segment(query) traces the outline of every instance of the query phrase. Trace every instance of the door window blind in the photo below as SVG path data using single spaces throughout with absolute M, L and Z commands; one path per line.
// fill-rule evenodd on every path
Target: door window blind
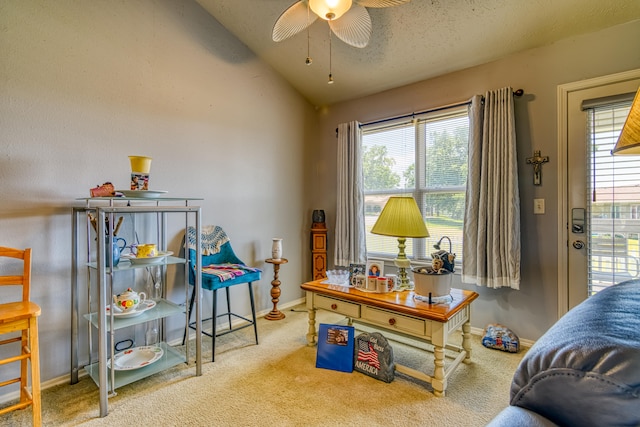
M 592 101 L 586 108 L 588 115 L 589 154 L 588 180 L 589 198 L 587 202 L 588 236 L 588 295 L 590 296 L 607 287 L 625 280 L 640 277 L 640 249 L 638 243 L 640 231 L 640 156 L 610 155 L 617 140 L 630 109 L 631 99 L 602 99 L 600 105 Z

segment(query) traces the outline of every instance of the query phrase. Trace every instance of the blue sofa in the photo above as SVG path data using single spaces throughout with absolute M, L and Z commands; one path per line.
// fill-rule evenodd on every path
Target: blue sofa
M 492 427 L 521 426 L 640 426 L 640 280 L 632 280 L 612 286 L 589 298 L 568 312 L 539 339 L 527 353 L 514 374 L 510 391 L 510 405 L 497 415 L 488 425 Z

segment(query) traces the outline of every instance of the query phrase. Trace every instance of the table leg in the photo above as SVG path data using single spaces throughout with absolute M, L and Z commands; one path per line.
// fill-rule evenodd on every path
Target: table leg
M 434 375 L 432 382 L 432 384 L 434 391 L 434 395 L 437 397 L 444 397 L 445 393 L 446 384 L 445 375 L 445 356 L 444 347 L 436 346 L 434 348 L 434 362 L 435 366 Z
M 446 324 L 438 322 L 433 324 L 432 333 L 432 343 L 434 346 L 434 373 L 431 382 L 434 391 L 434 395 L 438 397 L 444 397 L 447 384 L 447 380 L 445 374 L 445 350 L 447 343 L 447 329 Z
M 309 316 L 308 325 L 308 332 L 306 336 L 308 344 L 308 346 L 314 346 L 317 341 L 317 331 L 315 325 L 316 309 L 311 307 L 312 308 L 308 308 L 308 318 Z
M 462 361 L 467 364 L 471 363 L 471 343 L 470 339 L 471 335 L 470 330 L 470 322 L 468 321 L 463 324 L 462 329 L 462 346 L 466 353 L 466 358 Z

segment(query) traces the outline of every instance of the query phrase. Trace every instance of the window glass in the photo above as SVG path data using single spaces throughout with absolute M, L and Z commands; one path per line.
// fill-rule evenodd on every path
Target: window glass
M 433 245 L 445 235 L 452 240 L 452 251 L 457 254 L 457 263 L 462 259 L 462 231 L 464 212 L 464 200 L 467 170 L 469 122 L 466 105 L 392 124 L 368 125 L 363 126 L 363 162 L 365 201 L 365 213 L 367 248 L 369 257 L 394 259 L 398 252 L 398 243 L 396 238 L 371 234 L 370 231 L 389 197 L 413 195 L 422 213 L 431 237 L 424 239 L 407 239 L 405 251 L 408 257 L 420 260 L 430 259 L 430 255 L 434 250 Z M 449 251 L 449 241 L 444 238 L 441 248 Z

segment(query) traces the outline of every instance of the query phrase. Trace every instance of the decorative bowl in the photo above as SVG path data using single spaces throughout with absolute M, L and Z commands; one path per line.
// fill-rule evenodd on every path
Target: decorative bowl
M 347 285 L 349 280 L 349 270 L 335 270 L 327 270 L 326 273 L 327 279 L 326 283 L 340 285 Z
M 449 295 L 451 287 L 452 278 L 452 274 L 450 271 L 443 269 L 437 271 L 429 267 L 422 267 L 420 268 L 412 269 L 414 276 L 414 293 L 426 297 L 430 295 L 434 297 Z

